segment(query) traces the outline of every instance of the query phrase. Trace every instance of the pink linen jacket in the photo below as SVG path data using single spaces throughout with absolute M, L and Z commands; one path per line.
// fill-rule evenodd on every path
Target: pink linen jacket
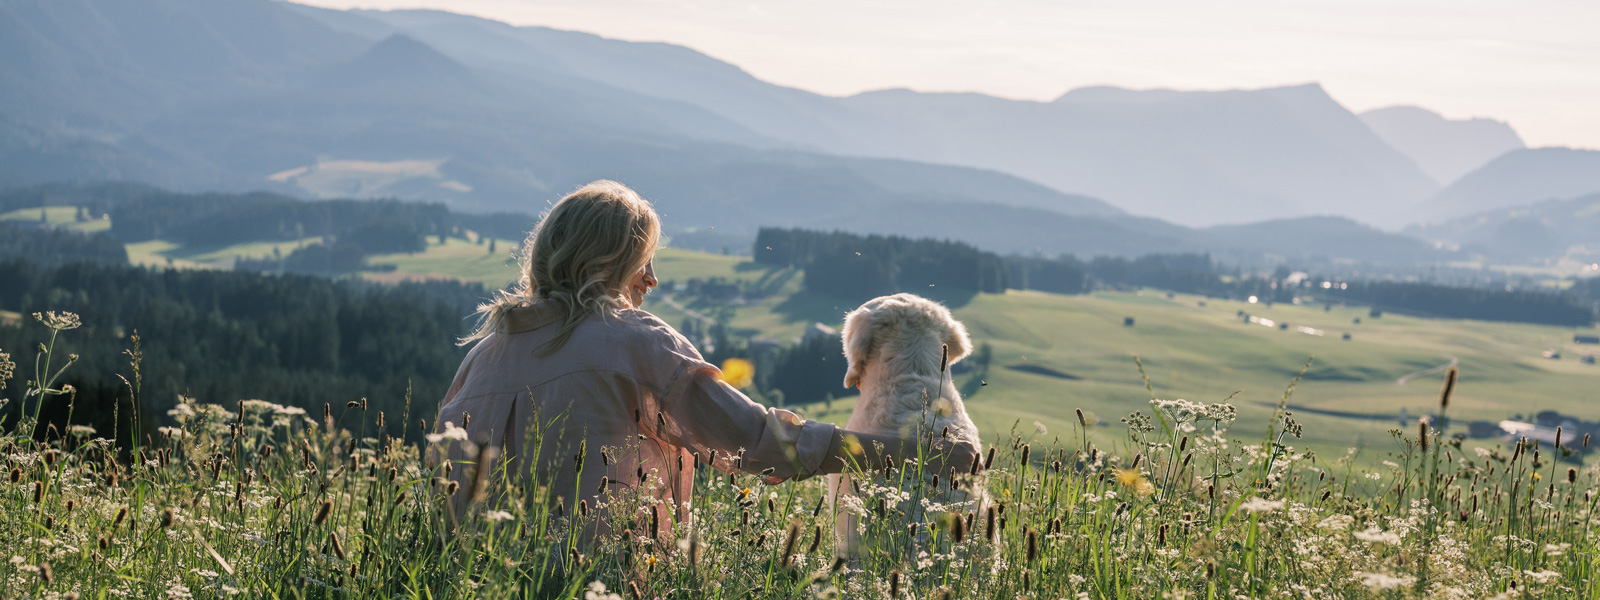
M 472 494 L 476 474 L 474 446 L 492 448 L 489 474 L 503 467 L 511 483 L 549 485 L 549 498 L 571 513 L 582 500 L 603 512 L 586 534 L 606 534 L 605 503 L 599 488 L 604 481 L 609 493 L 640 492 L 666 505 L 656 519 L 659 535 L 670 535 L 674 522 L 687 520 L 696 459 L 708 460 L 717 469 L 769 474 L 768 482 L 806 478 L 817 473 L 829 449 L 835 428 L 831 424 L 804 420 L 791 411 L 761 406 L 719 379 L 720 375 L 681 334 L 648 312 L 629 308 L 586 318 L 557 352 L 541 357 L 535 352 L 560 329 L 563 312 L 548 302 L 512 309 L 500 329 L 477 343 L 468 354 L 440 406 L 435 432 L 463 428 L 470 444 L 446 438 L 446 456 L 454 462 L 451 475 L 461 488 L 454 498 L 457 514 L 463 514 L 474 498 L 498 498 L 498 492 Z

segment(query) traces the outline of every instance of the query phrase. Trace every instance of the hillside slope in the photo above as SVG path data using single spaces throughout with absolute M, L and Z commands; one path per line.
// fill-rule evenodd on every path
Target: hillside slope
M 1437 223 L 1485 211 L 1516 207 L 1545 200 L 1572 198 L 1600 191 L 1600 151 L 1552 147 L 1510 151 L 1461 178 L 1428 201 L 1412 210 L 1410 220 L 1419 223 Z
M 1391 206 L 1422 200 L 1438 188 L 1409 158 L 1392 148 L 1315 84 L 1263 90 L 1213 92 L 1135 91 L 1106 88 L 1077 89 L 1050 103 L 1015 101 L 974 94 L 927 94 L 895 89 L 838 99 L 766 83 L 731 65 L 677 45 L 616 41 L 588 34 L 535 27 L 521 27 L 437 11 L 365 11 L 354 13 L 301 9 L 339 27 L 373 37 L 404 30 L 474 65 L 506 72 L 518 69 L 556 69 L 624 90 L 701 107 L 764 136 L 803 149 L 971 166 L 1012 173 L 1064 191 L 1100 197 L 1125 210 L 1189 225 L 1206 225 L 1318 214 L 1346 215 L 1372 223 L 1390 224 Z

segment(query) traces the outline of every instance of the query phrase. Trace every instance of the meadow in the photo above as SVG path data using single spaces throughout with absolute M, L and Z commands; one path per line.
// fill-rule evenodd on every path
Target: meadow
M 1600 466 L 1552 447 L 1463 437 L 1461 423 L 1557 410 L 1582 417 L 1600 386 L 1600 369 L 1574 360 L 1570 328 L 1371 315 L 1364 307 L 1251 303 L 1144 290 L 1065 296 L 1025 291 L 974 295 L 927 292 L 949 303 L 993 358 L 967 402 L 990 450 L 981 474 L 931 479 L 914 459 L 864 485 L 861 499 L 828 504 L 821 478 L 766 487 L 757 476 L 697 471 L 691 520 L 664 540 L 641 534 L 654 507 L 627 493 L 605 499 L 611 534 L 583 540 L 601 506 L 557 504 L 529 478 L 431 459 L 444 446 L 468 441 L 435 434 L 419 444 L 369 433 L 386 418 L 358 400 L 312 412 L 250 399 L 223 406 L 187 401 L 170 411 L 157 434 L 126 448 L 111 447 L 117 433 L 72 427 L 0 439 L 0 548 L 0 597 L 815 598 L 1600 598 L 1592 527 Z M 851 306 L 800 291 L 802 273 L 773 272 L 738 258 L 665 248 L 655 264 L 663 284 L 646 306 L 675 325 L 690 317 L 672 305 L 723 316 L 738 337 L 787 341 L 815 321 L 833 325 Z M 379 280 L 452 277 L 500 285 L 512 277 L 507 240 L 496 255 L 477 243 L 450 238 L 424 252 L 372 258 L 396 268 L 364 275 Z M 33 431 L 39 406 L 73 401 L 55 382 L 71 361 L 47 348 L 30 363 L 18 348 L 0 360 L 31 393 L 12 432 Z M 771 294 L 734 307 L 674 295 L 673 286 L 692 277 L 764 282 Z M 870 546 L 853 560 L 837 560 L 831 532 L 834 513 L 843 509 L 864 514 Z M 983 485 L 993 502 L 983 505 L 940 505 L 937 493 L 952 486 Z M 257 247 L 191 250 L 175 247 L 147 253 L 221 263 Z M 794 407 L 810 417 L 843 423 L 854 403 L 845 398 Z M 5 315 L 74 335 L 70 316 Z M 128 356 L 129 402 L 138 397 L 139 356 L 135 345 Z M 1428 427 L 1416 417 L 1442 413 L 1447 428 Z M 1288 329 L 1249 323 L 1239 312 L 1289 325 Z M 1567 447 L 1586 452 L 1589 439 L 1570 436 Z M 1564 361 L 1541 358 L 1550 349 L 1566 350 Z M 451 499 L 465 500 L 466 513 L 451 513 Z
M 1576 360 L 1599 349 L 1572 345 L 1573 328 L 1482 321 L 1431 319 L 1388 313 L 1374 318 L 1365 306 L 1264 304 L 1147 290 L 1098 292 L 1075 296 L 1012 290 L 1002 294 L 940 296 L 940 289 L 925 294 L 949 303 L 977 343 L 993 346 L 992 365 L 966 405 L 983 432 L 1002 432 L 1037 421 L 1054 430 L 1073 427 L 1077 408 L 1085 411 L 1091 422 L 1113 423 L 1149 399 L 1132 358 L 1139 356 L 1149 377 L 1170 397 L 1213 403 L 1229 397 L 1246 422 L 1263 422 L 1271 416 L 1284 386 L 1309 359 L 1311 363 L 1288 409 L 1308 428 L 1298 447 L 1334 457 L 1354 448 L 1363 464 L 1380 464 L 1396 449 L 1388 432 L 1437 411 L 1435 393 L 1444 376 L 1442 367 L 1455 361 L 1462 375 L 1449 432 L 1461 432 L 1470 420 L 1530 419 L 1543 409 L 1589 418 L 1600 395 L 1600 368 Z M 671 304 L 702 312 L 725 311 L 735 336 L 790 343 L 814 322 L 836 327 L 855 305 L 801 291 L 801 273 L 783 280 L 775 293 L 739 306 L 709 304 L 687 297 L 669 304 L 670 284 L 694 278 L 752 282 L 770 279 L 769 270 L 737 257 L 668 248 L 658 254 L 655 265 L 663 287 L 647 298 L 646 308 L 676 326 L 690 318 Z M 514 267 L 465 242 L 451 240 L 424 253 L 382 257 L 400 268 L 370 277 L 457 277 L 499 286 L 515 276 Z M 809 417 L 843 424 L 854 403 L 845 397 L 827 406 L 815 403 L 798 408 Z M 1468 440 L 1469 447 L 1502 448 L 1503 442 L 1493 438 Z M 1094 433 L 1098 442 L 1113 444 L 1121 434 Z M 1273 326 L 1248 323 L 1241 313 L 1272 321 Z M 1563 351 L 1564 359 L 1543 358 L 1548 350 Z M 1300 326 L 1323 334 L 1301 333 Z
M 1315 457 L 1290 447 L 1312 430 L 1283 409 L 1297 391 L 1292 380 L 1265 420 L 1244 419 L 1235 404 L 1161 399 L 1158 387 L 1118 427 L 1093 425 L 1087 415 L 1058 430 L 1039 422 L 990 436 L 982 463 L 956 472 L 926 473 L 915 456 L 884 472 L 861 473 L 860 496 L 829 504 L 821 478 L 766 487 L 756 477 L 696 468 L 690 521 L 676 523 L 670 536 L 649 535 L 662 509 L 641 492 L 660 481 L 642 470 L 640 484 L 573 505 L 519 473 L 477 468 L 488 454 L 447 427 L 416 445 L 363 433 L 386 418 L 358 399 L 312 412 L 251 399 L 228 406 L 186 402 L 169 411 L 171 425 L 129 448 L 113 448 L 98 432 L 78 426 L 1 439 L 6 476 L 0 489 L 1 594 L 7 597 L 536 598 L 1524 598 L 1600 597 L 1593 539 L 1596 469 L 1566 466 L 1547 448 L 1519 443 L 1507 450 L 1468 449 L 1458 439 L 1426 426 L 1389 433 L 1396 458 L 1374 469 L 1359 468 L 1349 455 Z M 33 432 L 43 403 L 71 403 L 73 391 L 54 382 L 73 359 L 56 355 L 54 337 L 22 376 L 31 392 L 15 431 Z M 837 510 L 861 514 L 867 543 L 853 559 L 836 558 L 830 527 Z M 78 327 L 74 314 L 33 315 L 62 338 Z M 137 401 L 142 360 L 137 340 L 128 353 L 131 401 Z M 985 487 L 988 502 L 944 502 L 944 491 Z M 1454 370 L 1432 400 L 1441 412 L 1452 408 Z M 453 463 L 432 458 L 453 443 L 478 459 Z M 1114 429 L 1117 449 L 1100 445 L 1089 432 Z M 602 517 L 606 533 L 584 535 Z M 19 368 L 6 356 L 0 370 Z

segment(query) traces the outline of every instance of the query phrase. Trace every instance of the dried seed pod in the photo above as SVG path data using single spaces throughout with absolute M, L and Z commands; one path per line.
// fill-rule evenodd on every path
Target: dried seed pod
M 784 568 L 791 568 L 799 537 L 801 534 L 800 522 L 796 521 L 790 521 L 786 533 L 780 564 Z
M 998 511 L 994 505 L 990 505 L 986 513 L 985 521 L 986 523 L 984 535 L 985 541 L 992 543 L 995 541 L 997 532 L 997 523 Z

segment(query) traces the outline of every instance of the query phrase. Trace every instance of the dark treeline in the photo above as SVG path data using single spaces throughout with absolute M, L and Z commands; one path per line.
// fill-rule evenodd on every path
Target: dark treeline
M 965 243 L 878 235 L 864 236 L 840 232 L 825 233 L 794 229 L 761 228 L 758 233 L 753 252 L 754 261 L 764 265 L 797 267 L 805 270 L 804 288 L 808 291 L 849 298 L 866 298 L 902 291 L 927 291 L 929 287 L 977 292 L 999 293 L 1008 287 L 1008 275 L 1004 259 L 993 253 L 985 252 Z
M 268 193 L 245 194 L 150 194 L 122 202 L 111 208 L 112 233 L 128 242 L 160 239 L 201 246 L 217 246 L 256 241 L 285 241 L 311 237 L 335 236 L 343 240 L 356 242 L 373 253 L 415 251 L 423 249 L 422 235 L 450 232 L 454 224 L 448 208 L 439 204 L 408 203 L 395 200 L 329 200 L 308 202 Z
M 456 226 L 474 231 L 486 236 L 521 243 L 537 223 L 537 218 L 527 213 L 511 212 L 497 212 L 484 214 L 452 213 Z
M 1600 299 L 1600 278 L 1579 281 L 1570 292 L 1456 287 L 1423 283 L 1382 281 L 1344 282 L 1349 285 L 1325 290 L 1319 282 L 1335 280 L 1312 276 L 1291 280 L 1289 268 L 1281 266 L 1271 275 L 1242 273 L 1224 268 L 1207 254 L 1153 254 L 1136 258 L 1098 257 L 1085 261 L 1069 255 L 1054 258 L 1013 256 L 1001 258 L 960 243 L 831 232 L 763 228 L 753 248 L 757 263 L 804 268 L 806 290 L 852 299 L 903 291 L 926 292 L 928 283 L 990 293 L 1007 289 L 1028 289 L 1067 294 L 1085 293 L 1097 288 L 1152 288 L 1224 298 L 1242 299 L 1254 296 L 1263 302 L 1289 302 L 1299 297 L 1326 302 L 1373 306 L 1382 310 L 1427 316 L 1582 326 L 1596 321 L 1596 304 Z M 942 279 L 933 274 L 947 270 Z
M 107 262 L 117 264 L 126 264 L 129 259 L 123 241 L 104 232 L 87 234 L 72 230 L 41 228 L 28 223 L 0 222 L 0 260 L 23 259 L 42 264 L 52 265 L 81 261 Z
M 197 270 L 148 270 L 135 267 L 78 263 L 46 268 L 24 261 L 0 261 L 0 309 L 22 313 L 22 319 L 0 323 L 0 345 L 19 365 L 17 378 L 1 392 L 11 399 L 4 422 L 14 426 L 38 345 L 48 340 L 49 330 L 28 315 L 39 311 L 68 311 L 80 315 L 84 326 L 59 336 L 57 366 L 69 353 L 78 355 L 78 362 L 66 370 L 62 382 L 77 388 L 74 422 L 90 424 L 109 437 L 115 415 L 120 415 L 120 432 L 128 433 L 129 391 L 118 375 L 134 379 L 125 353 L 137 331 L 144 352 L 141 407 L 144 414 L 161 416 L 182 395 L 230 406 L 240 399 L 257 399 L 304 408 L 318 418 L 325 402 L 342 411 L 346 402 L 368 397 L 370 412 L 385 411 L 390 434 L 416 434 L 415 418 L 431 416 L 466 351 L 454 343 L 470 324 L 465 318 L 487 293 L 480 285 L 451 282 L 414 283 L 391 286 L 304 276 Z M 65 426 L 65 402 L 48 403 L 44 420 Z M 409 415 L 403 407 L 408 385 L 415 386 Z
M 126 243 L 160 239 L 197 247 L 213 247 L 252 242 L 275 242 L 321 238 L 319 243 L 309 243 L 285 255 L 277 254 L 241 260 L 238 269 L 255 271 L 277 271 L 332 275 L 367 269 L 366 255 L 424 251 L 427 236 L 466 238 L 468 229 L 490 236 L 520 241 L 531 227 L 535 218 L 521 213 L 498 213 L 487 215 L 454 214 L 443 205 L 392 200 L 302 200 L 266 192 L 238 194 L 183 194 L 135 184 L 104 183 L 100 184 L 57 184 L 0 192 L 0 212 L 51 206 L 76 206 L 82 219 L 111 218 L 110 234 Z
M 1594 308 L 1570 293 L 1554 293 L 1518 290 L 1494 290 L 1443 286 L 1423 283 L 1372 281 L 1368 282 L 1350 282 L 1347 289 L 1329 290 L 1324 292 L 1329 299 L 1350 304 L 1370 305 L 1375 308 L 1394 312 L 1433 317 L 1508 321 L 1567 326 L 1587 326 L 1596 320 Z

